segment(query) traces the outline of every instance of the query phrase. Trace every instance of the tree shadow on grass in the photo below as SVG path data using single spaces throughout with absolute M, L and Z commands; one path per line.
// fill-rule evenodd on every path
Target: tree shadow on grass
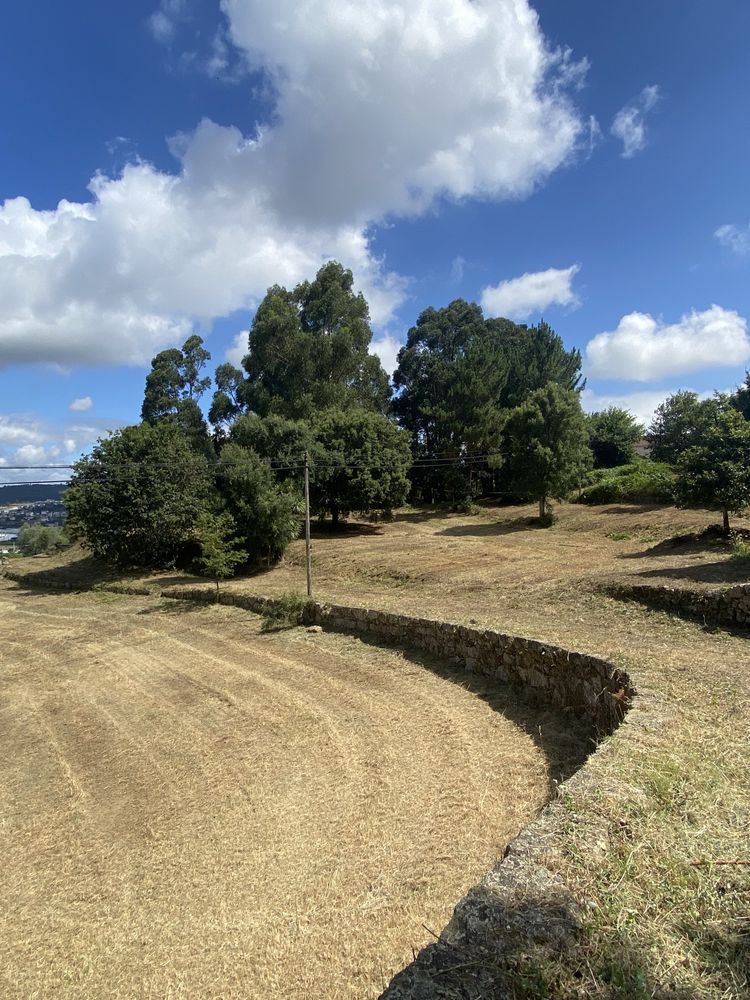
M 625 559 L 661 558 L 704 553 L 702 552 L 728 553 L 730 542 L 721 532 L 712 530 L 702 533 L 676 536 L 665 539 L 639 552 L 623 553 L 618 558 Z
M 10 578 L 22 586 L 26 585 L 35 589 L 86 589 L 109 582 L 120 580 L 127 583 L 127 578 L 110 566 L 91 556 L 81 556 L 80 558 L 60 566 L 46 566 L 42 564 L 38 569 L 30 569 L 26 566 L 18 569 L 12 566 Z
M 382 524 L 345 520 L 336 525 L 329 521 L 318 521 L 311 521 L 311 538 L 334 538 L 339 539 L 354 536 L 372 536 L 384 534 Z
M 530 697 L 525 689 L 476 673 L 472 673 L 437 656 L 430 654 L 404 643 L 363 635 L 352 630 L 348 632 L 364 644 L 377 648 L 402 650 L 409 661 L 470 692 L 486 703 L 494 711 L 504 716 L 525 733 L 543 753 L 547 761 L 551 789 L 577 771 L 597 745 L 596 733 L 591 723 L 555 706 Z
M 673 507 L 673 504 L 657 503 L 650 503 L 617 504 L 613 505 L 601 505 L 603 510 L 607 513 L 618 514 L 651 513 L 668 509 Z M 596 506 L 594 505 L 582 505 L 585 506 Z
M 644 580 L 658 579 L 706 583 L 731 586 L 750 582 L 750 563 L 744 563 L 739 560 L 726 559 L 721 561 L 676 567 L 664 567 L 646 570 L 633 574 L 632 580 Z
M 435 533 L 442 536 L 457 537 L 490 537 L 499 536 L 532 530 L 542 529 L 536 517 L 521 517 L 509 521 L 490 523 L 454 525 Z
M 659 982 L 652 970 L 649 944 L 638 944 L 614 929 L 594 948 L 586 946 L 578 909 L 570 894 L 559 883 L 550 891 L 521 879 L 514 885 L 512 871 L 504 876 L 501 863 L 490 877 L 499 872 L 500 887 L 497 892 L 487 885 L 474 886 L 458 905 L 445 934 L 421 950 L 412 962 L 394 977 L 379 1000 L 551 1000 L 556 997 L 597 997 L 609 1000 L 696 1000 L 696 993 L 673 982 Z
M 453 510 L 447 505 L 442 505 L 428 506 L 416 508 L 406 511 L 400 511 L 395 513 L 393 517 L 393 523 L 420 524 L 434 520 L 442 520 L 464 516 Z
M 163 599 L 158 603 L 141 609 L 137 612 L 139 616 L 155 616 L 176 617 L 188 615 L 198 611 L 204 610 L 208 607 L 212 606 L 214 602 L 185 600 Z

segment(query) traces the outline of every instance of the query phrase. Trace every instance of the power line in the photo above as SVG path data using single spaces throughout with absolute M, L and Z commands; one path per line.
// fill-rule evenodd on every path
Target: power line
M 472 464 L 503 456 L 501 452 L 489 452 L 454 456 L 433 456 L 413 460 L 410 464 L 410 468 L 432 467 Z M 4 471 L 58 471 L 75 468 L 75 463 L 48 465 L 4 465 L 0 467 Z M 310 462 L 310 468 L 383 468 L 375 462 L 359 463 L 344 463 L 324 459 Z M 143 462 L 130 459 L 114 463 L 119 467 L 139 467 L 147 464 L 149 468 L 174 468 L 179 467 L 194 468 L 194 465 L 183 462 Z M 304 459 L 296 462 L 291 459 L 273 458 L 267 460 L 274 471 L 303 470 L 305 466 Z M 209 470 L 238 467 L 251 463 L 249 459 L 240 459 L 228 460 L 219 458 L 216 462 L 209 466 Z

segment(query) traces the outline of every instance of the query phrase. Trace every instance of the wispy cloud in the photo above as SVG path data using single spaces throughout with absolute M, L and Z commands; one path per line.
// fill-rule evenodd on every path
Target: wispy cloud
M 750 222 L 745 227 L 734 224 L 726 224 L 721 226 L 715 231 L 714 235 L 719 242 L 728 248 L 734 253 L 739 256 L 746 256 L 750 255 Z
M 76 412 L 84 412 L 90 410 L 93 406 L 93 401 L 90 396 L 86 396 L 73 400 L 69 406 L 69 410 Z
M 621 155 L 625 158 L 632 158 L 646 146 L 647 140 L 646 117 L 658 103 L 661 98 L 660 88 L 656 85 L 649 85 L 644 88 L 638 97 L 618 111 L 611 126 L 611 134 L 623 142 L 623 150 Z
M 450 279 L 451 284 L 458 284 L 463 280 L 465 271 L 466 261 L 462 256 L 455 256 L 451 262 Z
M 147 25 L 152 35 L 159 43 L 167 45 L 173 41 L 179 24 L 186 12 L 186 0 L 160 0 L 159 5 L 147 20 Z

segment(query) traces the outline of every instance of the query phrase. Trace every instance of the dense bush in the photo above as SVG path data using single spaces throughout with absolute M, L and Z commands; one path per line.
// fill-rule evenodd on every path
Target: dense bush
M 669 504 L 674 502 L 674 473 L 669 465 L 646 459 L 640 459 L 632 463 L 613 468 L 595 470 L 590 477 L 590 484 L 575 498 L 578 502 L 594 505 L 600 505 L 616 503 L 662 503 Z
M 127 426 L 97 444 L 90 455 L 76 464 L 70 487 L 64 495 L 69 531 L 98 557 L 120 566 L 168 566 L 198 554 L 196 527 L 199 516 L 216 506 L 217 497 L 207 459 L 192 448 L 182 430 L 174 422 Z
M 68 540 L 62 528 L 58 527 L 39 524 L 24 524 L 18 532 L 17 541 L 19 551 L 25 556 L 49 553 L 60 550 L 68 544 Z
M 217 486 L 235 526 L 235 533 L 250 562 L 264 559 L 275 561 L 281 557 L 290 541 L 298 536 L 304 514 L 304 506 L 301 494 L 292 482 L 278 483 L 268 461 L 251 449 L 230 442 L 222 451 L 217 474 Z
M 589 443 L 593 453 L 595 468 L 612 468 L 633 462 L 636 457 L 635 445 L 644 434 L 645 429 L 629 411 L 611 405 L 607 410 L 591 413 L 587 417 L 587 425 L 589 433 Z

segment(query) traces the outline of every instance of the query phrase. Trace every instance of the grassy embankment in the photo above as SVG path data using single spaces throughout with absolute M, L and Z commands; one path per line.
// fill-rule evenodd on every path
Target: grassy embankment
M 313 540 L 316 597 L 489 626 L 604 656 L 629 671 L 637 687 L 649 690 L 659 707 L 659 724 L 634 743 L 623 726 L 597 758 L 598 773 L 613 780 L 566 798 L 571 820 L 558 871 L 584 910 L 583 934 L 574 958 L 546 964 L 518 982 L 518 996 L 591 997 L 678 997 L 699 1000 L 746 997 L 750 975 L 750 778 L 750 649 L 747 635 L 709 627 L 607 598 L 597 587 L 609 578 L 690 587 L 720 586 L 750 580 L 747 562 L 733 558 L 726 543 L 710 539 L 669 546 L 668 537 L 703 529 L 716 515 L 653 507 L 564 508 L 555 527 L 543 531 L 529 526 L 532 508 L 486 509 L 474 516 L 407 511 L 385 526 L 358 525 L 339 535 L 322 532 Z M 295 543 L 283 565 L 265 573 L 232 582 L 229 587 L 271 594 L 304 587 L 302 545 Z M 180 575 L 150 578 L 151 584 L 179 583 Z M 591 816 L 602 833 L 595 843 L 590 838 Z

